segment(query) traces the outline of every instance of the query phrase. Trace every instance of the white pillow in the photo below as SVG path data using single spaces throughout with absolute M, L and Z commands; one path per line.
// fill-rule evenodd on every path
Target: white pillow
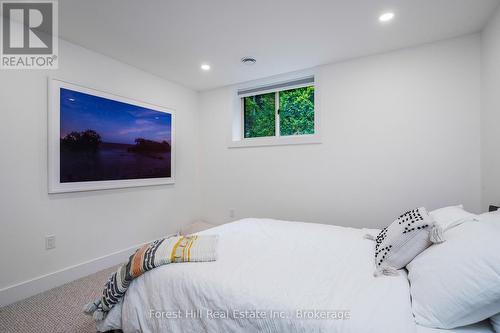
M 495 332 L 498 333 L 500 333 L 500 313 L 498 313 L 498 314 L 490 318 L 491 323 Z
M 424 326 L 447 329 L 468 325 L 488 318 L 500 312 L 500 213 L 487 213 L 479 216 L 478 223 L 465 223 L 447 231 L 446 242 L 429 248 L 416 257 L 407 267 L 411 291 L 413 312 L 417 323 Z
M 375 250 L 375 262 L 376 268 L 375 275 L 385 274 L 386 275 L 396 275 L 398 269 L 403 268 L 417 255 L 431 245 L 430 235 L 435 223 L 424 208 L 419 208 L 407 212 L 402 215 L 390 225 L 382 230 L 375 239 L 376 243 Z
M 464 210 L 462 204 L 457 206 L 453 206 L 441 208 L 430 212 L 430 214 L 438 225 L 445 231 L 457 226 L 465 222 L 477 221 L 478 217 L 476 214 L 473 214 Z

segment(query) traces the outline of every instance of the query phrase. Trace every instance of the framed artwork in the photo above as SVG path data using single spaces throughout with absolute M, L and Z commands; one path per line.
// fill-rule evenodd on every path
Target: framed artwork
M 49 193 L 71 192 L 166 184 L 174 184 L 175 154 L 175 133 L 174 110 L 134 100 L 55 79 L 49 79 L 49 114 L 48 153 Z

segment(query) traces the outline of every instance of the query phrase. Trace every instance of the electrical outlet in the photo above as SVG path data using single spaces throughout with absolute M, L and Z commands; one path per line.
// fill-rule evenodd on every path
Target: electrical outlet
M 45 246 L 46 250 L 54 249 L 56 246 L 56 240 L 55 235 L 49 235 L 45 237 Z
M 230 209 L 229 212 L 229 216 L 230 218 L 234 218 L 235 216 L 235 210 L 234 209 Z

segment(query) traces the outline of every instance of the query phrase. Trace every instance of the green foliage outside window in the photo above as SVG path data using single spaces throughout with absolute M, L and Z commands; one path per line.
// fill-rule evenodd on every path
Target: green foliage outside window
M 286 136 L 295 135 L 314 134 L 314 85 L 309 87 L 297 88 L 279 92 L 280 136 Z M 276 119 L 276 93 L 268 93 L 243 98 L 244 110 L 244 138 L 276 136 L 276 131 L 275 127 Z
M 269 94 L 255 95 L 257 96 L 244 97 L 244 137 L 247 138 L 274 136 L 275 134 L 275 93 L 267 93 Z
M 314 86 L 307 87 L 283 91 L 279 93 L 280 104 L 279 108 L 280 112 L 280 135 L 283 136 L 295 135 L 314 134 Z

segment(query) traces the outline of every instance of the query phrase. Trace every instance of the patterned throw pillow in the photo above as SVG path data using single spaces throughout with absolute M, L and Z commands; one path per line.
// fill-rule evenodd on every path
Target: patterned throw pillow
M 436 224 L 425 208 L 421 208 L 411 210 L 403 214 L 390 225 L 386 228 L 382 229 L 376 238 L 367 236 L 367 238 L 371 238 L 376 241 L 375 250 L 375 263 L 376 267 L 375 276 L 382 275 L 398 275 L 397 270 L 406 266 L 409 262 L 433 243 L 438 243 L 443 241 L 441 228 Z

